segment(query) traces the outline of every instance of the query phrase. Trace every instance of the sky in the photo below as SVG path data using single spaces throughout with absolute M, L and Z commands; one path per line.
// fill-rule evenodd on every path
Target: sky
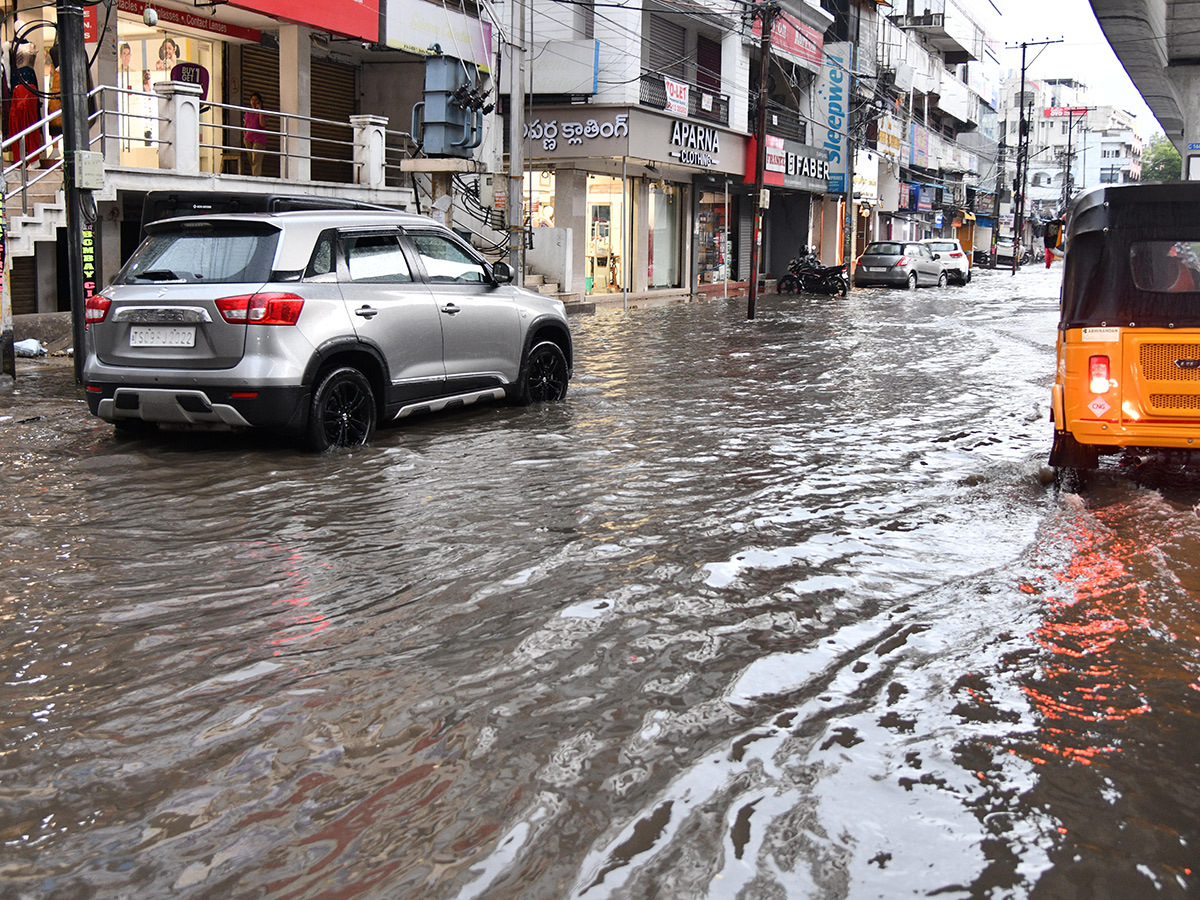
M 1137 131 L 1146 139 L 1162 130 L 1130 80 L 1105 38 L 1087 0 L 993 0 L 994 7 L 1001 13 L 994 21 L 997 35 L 1003 46 L 1002 67 L 1019 73 L 1021 62 L 1020 43 L 1060 39 L 1064 42 L 1044 47 L 1028 47 L 1026 51 L 1027 73 L 1032 79 L 1072 77 L 1088 85 L 1090 105 L 1116 105 L 1137 115 Z M 988 0 L 980 0 L 980 5 L 987 6 Z

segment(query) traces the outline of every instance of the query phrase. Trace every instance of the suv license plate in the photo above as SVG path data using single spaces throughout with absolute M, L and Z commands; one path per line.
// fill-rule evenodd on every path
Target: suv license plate
M 130 329 L 130 346 L 179 347 L 195 347 L 195 326 L 149 326 L 133 325 Z

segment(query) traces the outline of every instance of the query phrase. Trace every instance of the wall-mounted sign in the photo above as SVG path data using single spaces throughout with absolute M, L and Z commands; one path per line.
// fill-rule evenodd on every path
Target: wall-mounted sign
M 565 145 L 582 147 L 598 140 L 627 137 L 629 133 L 628 114 L 623 113 L 584 119 L 562 120 L 556 118 L 543 121 L 540 117 L 524 124 L 523 137 L 538 143 L 543 151 L 550 153 L 559 149 L 560 138 Z
M 301 3 L 291 0 L 229 0 L 231 6 L 265 14 L 286 21 L 309 26 L 354 38 L 377 42 L 379 38 L 379 4 L 374 0 L 305 0 Z
M 715 157 L 719 152 L 719 132 L 711 127 L 692 124 L 676 120 L 673 126 L 670 142 L 673 149 L 669 152 L 671 156 L 683 164 L 707 168 L 717 165 L 720 161 Z
M 262 37 L 259 30 L 225 23 L 207 15 L 183 12 L 160 6 L 154 5 L 160 25 L 179 25 L 215 34 L 220 36 L 258 43 Z M 99 30 L 96 13 L 97 5 L 93 4 L 84 6 L 84 41 L 92 44 L 98 40 Z M 141 0 L 117 0 L 116 6 L 121 12 L 132 13 L 140 18 L 147 7 L 153 5 Z
M 850 43 L 837 43 L 825 46 L 823 61 L 817 80 L 818 121 L 814 127 L 815 139 L 827 153 L 830 170 L 828 190 L 834 193 L 844 193 L 846 186 L 847 147 L 846 128 L 848 119 Z
M 424 56 L 442 54 L 451 55 L 475 64 L 481 71 L 490 72 L 492 60 L 492 27 L 490 23 L 423 0 L 388 0 L 385 43 L 389 47 Z
M 765 185 L 823 194 L 827 192 L 830 175 L 830 165 L 824 150 L 767 134 L 765 146 L 763 181 Z M 752 137 L 747 142 L 746 174 L 745 183 L 753 183 L 757 164 L 756 138 Z
M 823 37 L 822 32 L 785 13 L 774 17 L 770 42 L 772 50 L 792 60 L 812 72 L 819 71 L 822 61 Z M 761 40 L 762 27 L 761 20 L 756 17 L 752 30 L 752 36 L 757 41 Z
M 1067 117 L 1072 116 L 1076 117 L 1083 116 L 1089 111 L 1089 107 L 1052 107 L 1043 109 L 1043 117 Z

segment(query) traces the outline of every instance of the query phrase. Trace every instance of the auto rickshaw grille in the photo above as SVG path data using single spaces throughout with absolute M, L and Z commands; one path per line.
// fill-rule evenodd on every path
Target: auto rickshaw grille
M 1140 362 L 1143 379 L 1154 381 L 1169 381 L 1200 382 L 1200 368 L 1181 368 L 1176 363 L 1181 359 L 1200 360 L 1200 344 L 1162 343 L 1145 343 L 1140 345 Z M 1186 397 L 1190 402 L 1196 398 Z
M 1154 409 L 1195 412 L 1200 412 L 1200 394 L 1150 394 L 1149 399 L 1150 406 Z

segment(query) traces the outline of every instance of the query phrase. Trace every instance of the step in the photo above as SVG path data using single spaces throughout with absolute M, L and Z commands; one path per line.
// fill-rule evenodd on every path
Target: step
M 525 286 L 529 287 L 537 285 L 541 285 L 545 283 L 544 276 L 527 271 L 525 274 L 524 282 Z

